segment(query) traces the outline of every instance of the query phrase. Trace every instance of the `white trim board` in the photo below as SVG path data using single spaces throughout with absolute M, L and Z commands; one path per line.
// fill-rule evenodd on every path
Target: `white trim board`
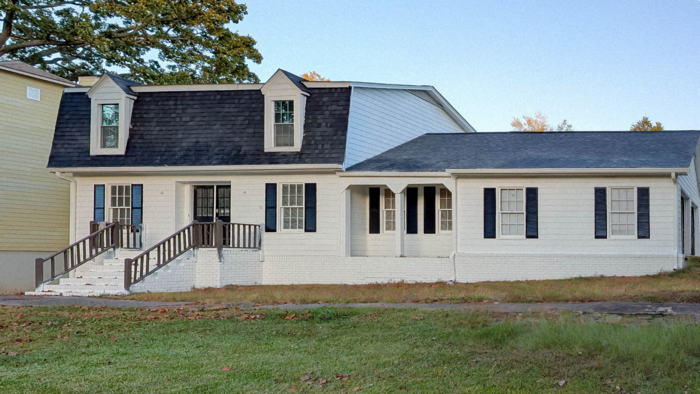
M 241 165 L 219 166 L 172 166 L 150 167 L 86 167 L 64 168 L 48 168 L 49 172 L 66 172 L 76 174 L 99 174 L 104 173 L 125 174 L 170 173 L 187 173 L 200 174 L 243 173 L 281 173 L 296 172 L 300 171 L 305 172 L 334 172 L 340 169 L 341 166 L 337 164 L 282 164 L 278 165 Z

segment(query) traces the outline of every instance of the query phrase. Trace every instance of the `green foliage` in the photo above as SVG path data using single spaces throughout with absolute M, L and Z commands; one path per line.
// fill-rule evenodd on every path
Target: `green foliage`
M 665 129 L 659 121 L 654 124 L 650 121 L 648 117 L 644 116 L 641 120 L 630 126 L 630 131 L 661 131 Z
M 0 60 L 20 60 L 63 77 L 102 74 L 110 67 L 128 68 L 130 78 L 146 83 L 163 84 L 257 82 L 259 78 L 249 70 L 246 61 L 261 63 L 262 57 L 254 46 L 256 42 L 253 38 L 232 32 L 227 25 L 239 23 L 247 13 L 246 6 L 231 0 L 68 0 L 0 0 Z

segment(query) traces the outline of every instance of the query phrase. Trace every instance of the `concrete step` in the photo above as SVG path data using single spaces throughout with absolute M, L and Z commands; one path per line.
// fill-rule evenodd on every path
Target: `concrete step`
M 108 285 L 118 285 L 123 284 L 123 278 L 88 278 L 82 277 L 84 278 L 61 278 L 58 285 Z
M 129 293 L 122 289 L 121 291 L 105 291 L 97 289 L 88 291 L 79 291 L 63 290 L 59 291 L 49 290 L 29 292 L 24 293 L 27 295 L 42 296 L 74 296 L 87 297 L 92 296 L 115 295 L 125 295 Z

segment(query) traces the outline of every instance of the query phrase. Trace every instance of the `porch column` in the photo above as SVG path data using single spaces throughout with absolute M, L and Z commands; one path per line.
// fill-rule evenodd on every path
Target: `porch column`
M 341 256 L 350 257 L 352 253 L 352 209 L 351 190 L 349 186 L 342 192 L 341 197 Z
M 684 224 L 683 234 L 684 238 L 683 243 L 683 249 L 682 253 L 687 256 L 691 254 L 691 241 L 692 237 L 691 228 L 691 208 L 692 206 L 690 198 L 683 198 L 682 202 L 684 205 L 684 211 L 683 226 Z
M 396 256 L 401 257 L 405 255 L 404 250 L 404 233 L 405 229 L 404 225 L 405 193 L 405 188 L 399 192 L 395 193 L 396 225 L 396 229 L 395 233 L 396 237 Z

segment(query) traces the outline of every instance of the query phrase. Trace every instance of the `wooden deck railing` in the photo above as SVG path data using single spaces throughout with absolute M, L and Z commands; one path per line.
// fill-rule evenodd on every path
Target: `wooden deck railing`
M 212 223 L 199 223 L 195 221 L 176 232 L 157 244 L 131 259 L 125 259 L 124 270 L 124 286 L 127 291 L 135 284 L 188 251 L 195 248 L 247 248 L 260 249 L 262 242 L 261 225 L 229 223 L 219 221 Z
M 130 249 L 141 249 L 143 244 L 142 236 L 143 236 L 143 225 L 130 225 L 120 224 L 119 229 L 119 243 L 121 248 Z M 99 227 L 100 223 L 96 222 L 90 222 L 91 233 L 97 231 Z
M 91 230 L 95 230 L 88 236 L 70 245 L 64 249 L 46 258 L 37 258 L 35 261 L 35 283 L 38 288 L 42 283 L 54 280 L 112 248 L 118 248 L 120 244 L 119 239 L 119 222 L 114 223 L 107 223 L 102 229 L 95 227 L 91 224 Z M 47 280 L 44 276 L 44 266 L 48 261 L 50 264 L 50 275 Z

